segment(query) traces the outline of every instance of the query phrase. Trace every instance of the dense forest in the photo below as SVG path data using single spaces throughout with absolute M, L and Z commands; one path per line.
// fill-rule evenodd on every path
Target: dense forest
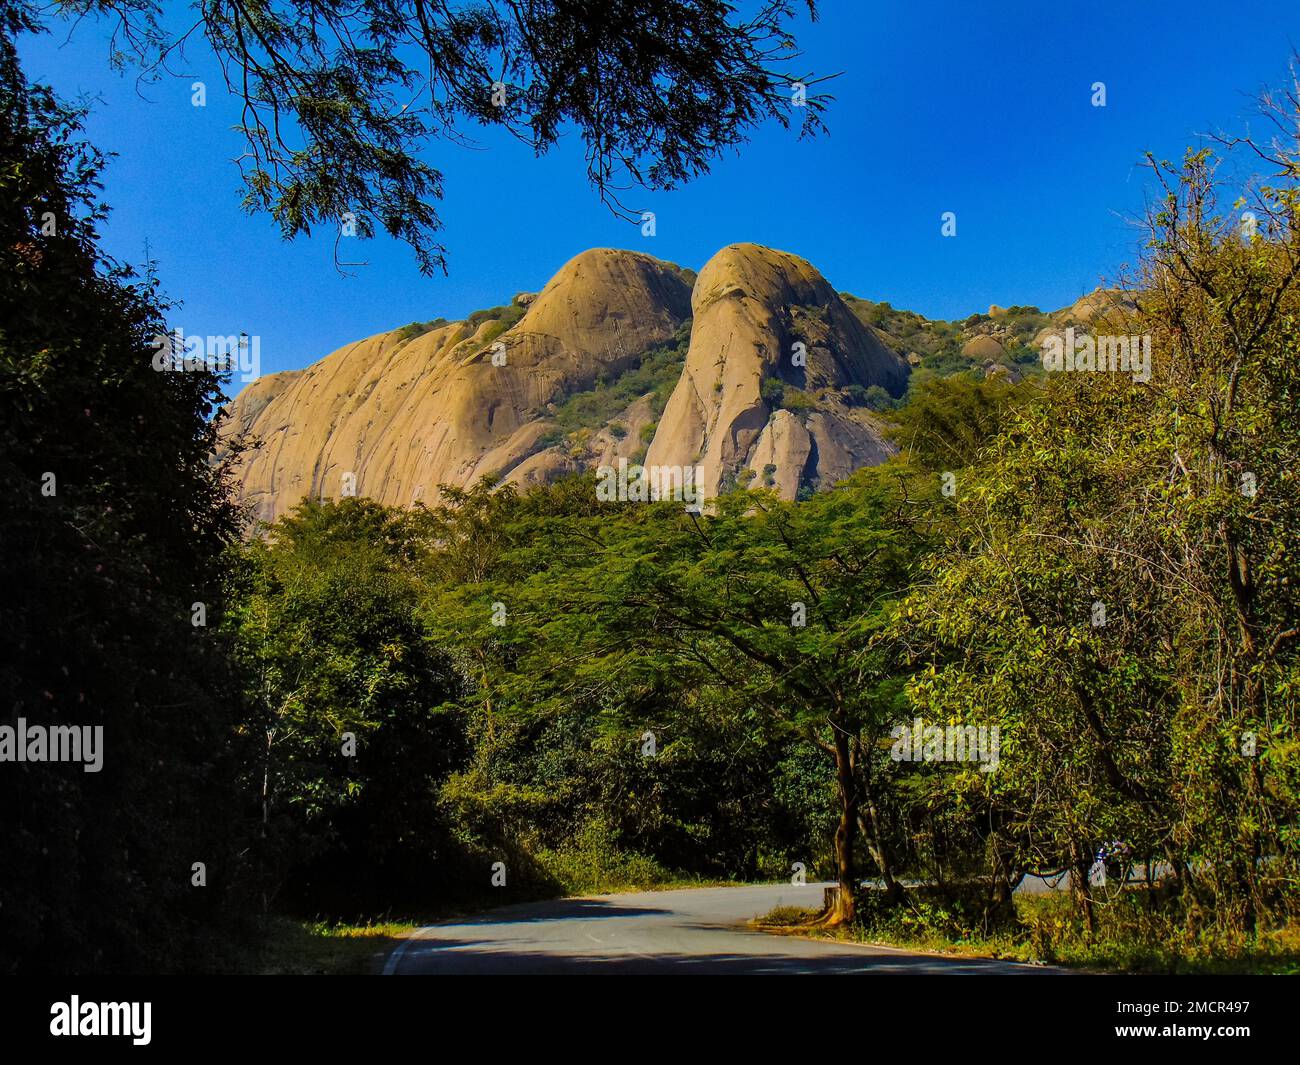
M 1125 302 L 1098 332 L 1150 337 L 1152 377 L 1092 372 L 1037 374 L 1015 383 L 974 373 L 917 375 L 905 402 L 889 413 L 899 457 L 796 502 L 740 485 L 696 514 L 673 502 L 599 502 L 591 475 L 524 490 L 489 481 L 398 511 L 358 498 L 307 501 L 269 529 L 246 529 L 213 454 L 224 380 L 209 371 L 155 374 L 150 361 L 168 309 L 157 282 L 108 259 L 98 247 L 97 155 L 79 139 L 80 113 L 24 82 L 11 50 L 0 64 L 0 441 L 1 671 L 6 707 L 30 721 L 111 723 L 114 755 L 96 775 L 10 764 L 1 775 L 0 965 L 6 972 L 218 968 L 274 914 L 360 919 L 559 893 L 690 880 L 787 880 L 798 867 L 841 886 L 821 925 L 884 929 L 903 918 L 957 935 L 999 928 L 1034 936 L 1039 954 L 1117 926 L 1155 952 L 1242 955 L 1296 919 L 1300 845 L 1300 492 L 1300 147 L 1255 145 L 1273 177 L 1226 192 L 1209 148 L 1149 165 L 1157 191 Z M 1072 872 L 1069 910 L 1049 929 L 1016 908 L 1012 893 L 1025 876 Z M 918 719 L 920 747 L 935 743 L 930 727 L 998 737 L 997 760 L 897 755 Z M 1131 868 L 1150 876 L 1130 891 L 1114 885 Z

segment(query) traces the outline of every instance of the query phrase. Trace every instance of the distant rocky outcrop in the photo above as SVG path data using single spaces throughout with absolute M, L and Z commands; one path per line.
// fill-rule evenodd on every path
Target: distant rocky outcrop
M 255 445 L 242 456 L 236 475 L 241 495 L 259 519 L 273 521 L 305 496 L 339 496 L 348 473 L 354 492 L 392 505 L 435 501 L 439 484 L 466 485 L 487 474 L 538 480 L 570 468 L 564 455 L 546 445 L 548 404 L 627 370 L 649 349 L 670 340 L 689 314 L 690 287 L 679 269 L 643 254 L 599 248 L 579 255 L 559 270 L 516 323 L 502 330 L 500 320 L 448 323 L 407 338 L 400 329 L 350 344 L 303 370 L 275 374 L 250 384 L 233 402 L 226 432 L 241 435 Z
M 897 396 L 906 388 L 908 365 L 858 320 L 820 274 L 802 258 L 752 244 L 738 244 L 722 249 L 699 271 L 692 297 L 693 328 L 685 366 L 645 458 L 649 465 L 702 466 L 704 495 L 712 498 L 737 482 L 769 484 L 790 498 L 802 487 L 826 487 L 864 465 L 879 464 L 893 452 L 873 414 L 852 405 L 847 388 L 878 385 Z
M 834 291 L 813 265 L 794 255 L 750 243 L 724 247 L 697 274 L 638 252 L 596 248 L 573 257 L 538 293 L 517 292 L 509 303 L 452 323 L 442 319 L 412 324 L 347 345 L 306 368 L 269 375 L 248 385 L 232 402 L 223 433 L 246 442 L 235 469 L 238 491 L 257 519 L 273 521 L 305 497 L 335 497 L 350 491 L 388 504 L 435 503 L 441 485 L 468 486 L 487 474 L 524 485 L 616 462 L 702 467 L 704 496 L 713 497 L 738 486 L 767 486 L 788 499 L 823 488 L 894 453 L 878 412 L 904 394 L 911 372 L 973 372 L 1015 378 L 1033 370 L 1035 334 L 1096 316 L 1115 296 L 1102 290 L 1053 315 L 1031 307 L 996 307 L 961 322 L 941 322 Z
M 1110 327 L 1135 309 L 1130 297 L 1115 289 L 1098 289 L 1067 307 L 1047 313 L 1034 306 L 990 304 L 987 312 L 952 321 L 928 319 L 915 312 L 894 308 L 888 303 L 862 299 L 847 293 L 840 293 L 847 307 L 895 350 L 906 353 L 911 369 L 944 375 L 960 372 L 1017 380 L 1040 371 L 1043 339 L 1071 325 L 1082 330 Z

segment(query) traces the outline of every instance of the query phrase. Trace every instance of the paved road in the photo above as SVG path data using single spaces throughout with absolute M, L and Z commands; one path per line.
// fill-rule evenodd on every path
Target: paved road
M 384 967 L 385 974 L 618 973 L 1000 973 L 1041 974 L 1055 970 L 992 960 L 949 958 L 878 947 L 820 941 L 756 932 L 745 922 L 782 904 L 813 908 L 822 900 L 822 884 L 691 889 L 598 896 L 516 905 L 475 916 L 421 928 L 394 950 Z

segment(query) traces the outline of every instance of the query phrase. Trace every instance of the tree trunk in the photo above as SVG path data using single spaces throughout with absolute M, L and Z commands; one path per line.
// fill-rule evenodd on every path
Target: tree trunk
M 267 837 L 269 818 L 269 782 L 272 747 L 275 729 L 268 727 L 266 735 L 266 745 L 264 758 L 260 800 L 261 810 L 261 836 L 263 843 L 260 854 L 262 891 L 261 896 L 261 906 L 263 914 L 269 913 L 269 900 L 266 890 L 266 874 L 265 870 L 266 854 L 265 842 Z
M 833 743 L 840 812 L 834 839 L 838 889 L 834 906 L 823 916 L 823 924 L 834 926 L 852 922 L 855 910 L 856 879 L 853 855 L 858 813 L 858 795 L 851 749 L 851 736 L 832 718 Z
M 881 871 L 881 877 L 885 887 L 886 900 L 893 906 L 902 900 L 904 892 L 902 886 L 895 877 L 892 862 L 876 805 L 869 797 L 864 797 L 862 803 L 865 807 L 865 811 L 860 811 L 858 817 L 859 827 L 873 859 Z
M 1071 846 L 1073 865 L 1071 880 L 1077 904 L 1082 910 L 1089 938 L 1096 934 L 1096 918 L 1089 877 L 1091 865 L 1086 853 L 1078 841 L 1072 841 Z

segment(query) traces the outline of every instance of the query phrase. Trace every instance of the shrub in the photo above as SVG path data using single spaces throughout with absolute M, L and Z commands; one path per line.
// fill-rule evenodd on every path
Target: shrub
M 447 319 L 440 317 L 429 321 L 414 321 L 396 331 L 399 342 L 406 342 L 447 324 Z
M 785 384 L 778 378 L 767 378 L 762 383 L 760 391 L 761 397 L 772 409 L 777 409 L 782 406 Z

